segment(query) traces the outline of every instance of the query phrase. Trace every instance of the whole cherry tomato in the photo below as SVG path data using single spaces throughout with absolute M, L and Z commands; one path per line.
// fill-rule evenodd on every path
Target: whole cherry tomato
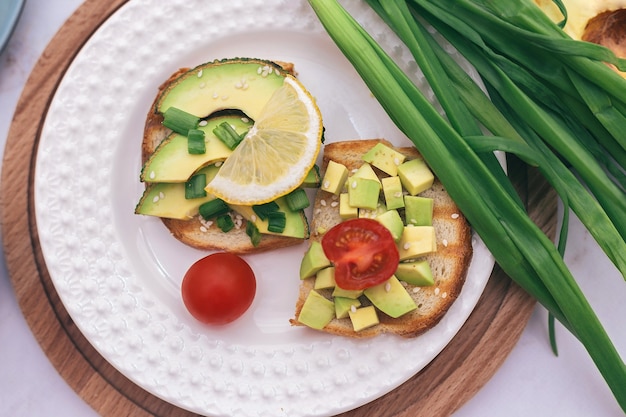
M 231 253 L 219 252 L 207 256 L 194 263 L 186 273 L 183 279 L 181 289 L 183 301 L 190 314 L 203 323 L 220 325 L 229 323 L 235 320 L 245 313 L 251 305 L 256 293 L 256 279 L 251 267 L 240 257 Z

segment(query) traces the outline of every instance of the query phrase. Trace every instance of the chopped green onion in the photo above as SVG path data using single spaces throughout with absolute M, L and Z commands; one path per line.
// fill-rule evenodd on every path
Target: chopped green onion
M 268 231 L 276 233 L 283 233 L 286 225 L 286 214 L 281 211 L 276 211 L 268 213 Z
M 267 219 L 269 214 L 273 212 L 278 212 L 279 208 L 278 204 L 274 201 L 258 205 L 253 205 L 252 208 L 254 212 L 258 217 L 259 219 L 263 220 Z
M 205 132 L 201 130 L 197 129 L 190 129 L 187 136 L 188 140 L 188 154 L 206 154 Z
M 206 186 L 206 174 L 196 174 L 191 177 L 185 184 L 185 199 L 192 199 L 204 197 L 207 195 L 205 188 Z
M 227 214 L 217 217 L 216 222 L 217 226 L 224 232 L 227 232 L 233 229 L 235 225 L 231 217 Z
M 228 147 L 232 150 L 242 141 L 245 136 L 245 133 L 239 135 L 236 131 L 228 122 L 224 122 L 214 128 L 213 133 Z
M 285 199 L 288 206 L 290 210 L 295 211 L 301 210 L 310 206 L 310 201 L 307 195 L 305 189 L 299 188 L 286 195 Z
M 200 118 L 174 107 L 169 107 L 163 115 L 163 125 L 168 128 L 182 135 L 187 136 L 189 130 L 196 129 L 199 124 Z
M 257 227 L 253 222 L 249 221 L 247 222 L 246 223 L 246 234 L 250 237 L 252 245 L 255 247 L 259 245 L 261 239 L 261 235 Z
M 207 202 L 202 204 L 199 208 L 199 212 L 202 217 L 207 220 L 213 218 L 226 214 L 230 211 L 230 209 L 226 202 L 218 198 Z

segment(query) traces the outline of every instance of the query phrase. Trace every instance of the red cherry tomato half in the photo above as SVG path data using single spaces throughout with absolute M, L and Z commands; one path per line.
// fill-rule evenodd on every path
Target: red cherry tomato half
M 220 252 L 209 255 L 199 260 L 191 266 L 184 276 L 181 289 L 183 301 L 190 314 L 203 323 L 220 325 L 229 323 L 240 317 L 250 306 L 255 296 L 256 290 L 256 279 L 251 267 L 239 256 L 229 253 Z
M 322 247 L 326 256 L 335 265 L 335 281 L 339 287 L 348 290 L 361 290 L 382 283 L 388 279 L 395 273 L 399 260 L 398 250 L 391 234 L 388 229 L 376 220 L 360 218 L 345 221 L 331 228 L 322 238 Z

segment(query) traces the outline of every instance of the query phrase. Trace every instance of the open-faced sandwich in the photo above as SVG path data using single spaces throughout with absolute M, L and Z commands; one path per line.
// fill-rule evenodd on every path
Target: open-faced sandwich
M 293 325 L 304 325 L 333 334 L 354 337 L 369 337 L 384 333 L 392 333 L 406 337 L 413 337 L 431 328 L 438 323 L 458 296 L 464 284 L 472 252 L 470 227 L 439 181 L 434 176 L 414 147 L 396 148 L 385 140 L 356 140 L 326 144 L 324 149 L 322 166 L 323 180 L 314 202 L 310 246 L 303 258 L 300 273 L 301 281 Z
M 323 130 L 321 116 L 313 98 L 295 77 L 293 64 L 246 58 L 236 58 L 210 62 L 191 69 L 180 69 L 162 84 L 146 119 L 142 147 L 143 166 L 140 178 L 147 187 L 135 209 L 135 213 L 160 217 L 173 236 L 191 247 L 207 250 L 224 250 L 239 254 L 263 251 L 298 244 L 309 237 L 309 225 L 303 210 L 310 204 L 303 187 L 320 185 L 315 163 L 321 144 Z

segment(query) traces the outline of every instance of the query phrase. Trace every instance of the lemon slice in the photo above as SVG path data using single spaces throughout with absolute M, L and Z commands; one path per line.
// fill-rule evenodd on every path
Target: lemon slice
M 205 190 L 231 204 L 250 205 L 266 203 L 290 192 L 299 186 L 315 163 L 321 146 L 322 126 L 321 114 L 314 100 L 305 88 L 294 77 L 286 76 L 283 85 L 273 93 L 249 132 L 223 164 L 214 179 L 207 186 Z

